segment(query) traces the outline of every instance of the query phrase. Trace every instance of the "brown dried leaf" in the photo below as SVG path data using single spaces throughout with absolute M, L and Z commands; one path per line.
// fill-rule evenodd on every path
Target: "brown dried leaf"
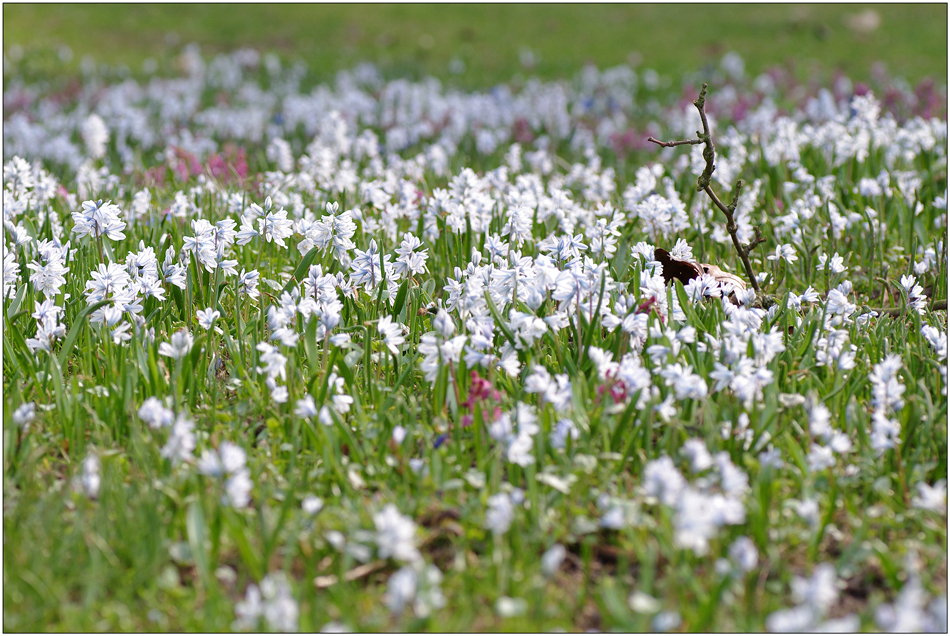
M 673 279 L 677 279 L 685 285 L 690 281 L 703 273 L 697 263 L 673 257 L 668 251 L 662 248 L 656 248 L 654 251 L 654 258 L 662 264 L 662 275 L 667 285 L 671 284 Z
M 705 273 L 713 276 L 718 282 L 731 284 L 738 289 L 745 290 L 746 286 L 745 282 L 739 277 L 723 270 L 717 266 L 704 263 L 700 265 Z

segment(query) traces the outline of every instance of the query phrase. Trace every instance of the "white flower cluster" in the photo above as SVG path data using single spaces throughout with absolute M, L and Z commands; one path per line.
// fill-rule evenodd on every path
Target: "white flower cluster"
M 247 588 L 244 599 L 235 604 L 236 619 L 231 627 L 236 631 L 260 631 L 260 618 L 264 617 L 268 629 L 278 632 L 296 632 L 298 628 L 299 607 L 293 596 L 291 586 L 284 572 L 274 572 L 265 576 L 258 586 L 252 583 Z
M 798 604 L 794 608 L 775 611 L 766 618 L 766 629 L 771 632 L 855 632 L 860 630 L 860 618 L 855 614 L 849 614 L 841 618 L 822 621 L 838 598 L 842 584 L 833 565 L 829 563 L 822 563 L 815 567 L 810 578 L 795 576 L 792 581 L 792 597 Z
M 169 433 L 165 444 L 161 450 L 161 456 L 169 459 L 176 465 L 182 462 L 193 462 L 193 452 L 198 444 L 194 431 L 194 422 L 182 411 L 176 416 L 175 412 L 164 405 L 162 401 L 155 397 L 150 397 L 143 402 L 137 413 L 139 418 L 153 429 L 169 429 Z
M 246 465 L 247 457 L 245 451 L 235 444 L 230 442 L 222 442 L 217 449 L 205 449 L 197 461 L 197 469 L 199 473 L 216 478 L 224 478 L 225 493 L 222 497 L 222 503 L 238 508 L 246 508 L 250 501 L 250 492 L 253 487 L 253 482 L 250 477 L 250 472 Z
M 890 354 L 875 365 L 869 379 L 871 383 L 873 412 L 872 417 L 872 429 L 870 437 L 871 445 L 879 454 L 900 444 L 901 425 L 899 421 L 890 416 L 895 412 L 900 410 L 904 404 L 902 396 L 906 388 L 897 375 L 903 365 L 900 355 Z
M 846 433 L 836 429 L 831 425 L 831 411 L 814 395 L 809 395 L 805 406 L 809 420 L 809 431 L 812 437 L 822 439 L 826 445 L 816 442 L 812 443 L 807 458 L 809 468 L 812 473 L 833 467 L 836 463 L 835 454 L 844 455 L 852 450 L 852 442 Z
M 696 440 L 684 447 L 686 455 L 692 459 L 692 473 L 703 473 L 714 466 L 718 471 L 698 478 L 694 484 L 690 484 L 676 467 L 671 458 L 665 455 L 648 463 L 644 468 L 642 490 L 643 495 L 657 500 L 675 511 L 674 524 L 674 543 L 679 547 L 691 550 L 698 555 L 704 555 L 708 551 L 709 542 L 723 525 L 735 525 L 744 523 L 746 514 L 744 499 L 749 490 L 748 476 L 731 462 L 728 452 L 722 451 L 711 457 L 702 440 Z

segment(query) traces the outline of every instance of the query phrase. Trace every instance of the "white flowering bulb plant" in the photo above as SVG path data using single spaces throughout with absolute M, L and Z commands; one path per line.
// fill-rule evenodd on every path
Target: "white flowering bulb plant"
M 947 484 L 947 120 L 894 107 L 910 91 L 898 82 L 868 90 L 843 78 L 788 87 L 768 74 L 748 79 L 734 53 L 713 73 L 703 117 L 646 70 L 588 68 L 574 81 L 527 80 L 469 93 L 432 80 L 386 79 L 365 63 L 305 92 L 299 88 L 307 70 L 248 48 L 210 58 L 187 46 L 172 77 L 124 78 L 87 67 L 89 89 L 64 94 L 20 76 L 5 78 L 3 198 L 4 622 L 14 631 L 256 631 L 665 630 L 946 630 Z M 707 125 L 717 147 L 713 173 L 701 149 L 646 148 L 646 132 L 681 140 Z M 746 183 L 731 207 L 735 228 L 696 189 L 697 177 L 721 191 Z M 751 281 L 732 239 L 748 249 Z

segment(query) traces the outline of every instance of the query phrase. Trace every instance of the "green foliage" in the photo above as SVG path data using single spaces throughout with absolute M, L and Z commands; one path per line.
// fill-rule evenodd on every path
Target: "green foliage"
M 675 77 L 685 70 L 699 71 L 699 61 L 734 50 L 747 61 L 749 73 L 756 74 L 790 61 L 793 72 L 805 74 L 838 68 L 856 81 L 868 81 L 874 61 L 885 60 L 889 71 L 915 83 L 926 77 L 946 78 L 947 14 L 944 5 L 874 5 L 881 24 L 867 33 L 847 26 L 865 8 L 847 5 L 721 5 L 713 7 L 690 5 L 381 5 L 370 11 L 359 5 L 244 5 L 239 10 L 217 5 L 60 6 L 22 4 L 4 8 L 4 52 L 8 55 L 12 45 L 47 53 L 31 63 L 33 72 L 47 74 L 60 64 L 53 49 L 63 43 L 74 52 L 68 66 L 74 70 L 85 55 L 93 55 L 99 63 L 123 64 L 136 73 L 148 56 L 167 64 L 178 43 L 197 42 L 208 54 L 252 46 L 274 51 L 291 60 L 300 59 L 317 72 L 320 82 L 329 79 L 332 72 L 367 60 L 377 62 L 390 74 L 449 78 L 448 62 L 455 57 L 464 63 L 466 72 L 455 80 L 470 86 L 485 86 L 523 71 L 549 80 L 574 75 L 586 62 L 602 68 L 632 62 Z M 536 61 L 529 70 L 522 67 L 519 58 L 524 48 L 531 50 Z

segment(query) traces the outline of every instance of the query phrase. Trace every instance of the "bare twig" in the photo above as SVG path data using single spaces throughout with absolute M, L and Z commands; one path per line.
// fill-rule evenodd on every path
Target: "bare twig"
M 897 316 L 902 314 L 907 310 L 906 307 L 892 307 L 890 308 L 867 308 L 867 311 L 876 312 L 881 315 Z M 946 311 L 948 307 L 946 299 L 934 301 L 930 308 L 933 311 Z
M 373 562 L 361 565 L 346 572 L 342 577 L 344 581 L 351 582 L 363 578 L 372 573 L 382 569 L 386 566 L 387 562 L 383 560 L 378 560 Z M 317 576 L 313 581 L 315 586 L 320 589 L 326 588 L 336 584 L 340 579 L 335 575 L 327 575 L 325 576 Z
M 681 145 L 697 145 L 704 142 L 700 139 L 692 139 L 679 141 L 665 142 L 658 140 L 651 136 L 652 137 L 648 137 L 647 141 L 652 142 L 662 147 L 673 147 Z
M 702 190 L 708 195 L 716 207 L 720 209 L 726 217 L 727 222 L 726 227 L 752 286 L 758 295 L 761 291 L 749 258 L 751 251 L 765 240 L 762 236 L 758 227 L 755 228 L 756 236 L 750 243 L 744 245 L 739 241 L 737 233 L 738 227 L 735 221 L 734 215 L 742 185 L 742 180 L 737 180 L 734 197 L 730 205 L 726 206 L 711 188 L 711 180 L 715 165 L 715 149 L 705 112 L 705 100 L 707 84 L 703 83 L 699 97 L 693 102 L 699 112 L 703 126 L 703 132 L 697 131 L 697 139 L 668 142 L 662 142 L 650 136 L 647 140 L 662 147 L 672 147 L 682 145 L 692 145 L 705 144 L 703 155 L 706 165 L 697 182 L 697 190 Z

